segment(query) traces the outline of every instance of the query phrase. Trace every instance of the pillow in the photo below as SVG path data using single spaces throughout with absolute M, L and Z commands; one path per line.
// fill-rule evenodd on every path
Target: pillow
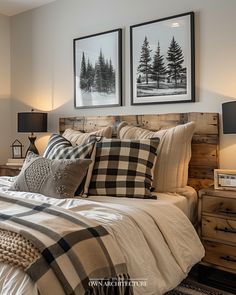
M 188 166 L 191 156 L 191 141 L 195 128 L 195 123 L 191 122 L 171 128 L 154 132 L 137 127 L 131 126 L 127 126 L 127 122 L 122 122 L 118 128 L 118 137 L 121 139 L 144 139 L 156 137 L 160 137 L 160 144 L 157 151 L 158 157 L 154 169 L 154 173 L 153 186 L 157 192 L 174 192 L 178 188 L 184 187 L 187 185 L 188 177 Z
M 80 131 L 70 129 L 66 129 L 62 135 L 68 140 L 77 144 L 78 145 L 87 142 L 90 136 L 93 135 L 100 137 L 111 138 L 112 136 L 112 127 L 110 126 L 108 126 L 104 128 L 97 131 L 90 132 L 88 133 L 84 133 Z
M 102 195 L 118 197 L 141 198 L 153 198 L 151 194 L 152 172 L 153 164 L 156 158 L 156 153 L 159 141 L 159 139 L 132 140 L 106 139 L 101 139 L 97 144 L 96 151 L 96 155 L 92 177 L 89 188 L 89 195 Z
M 58 134 L 52 134 L 49 140 L 43 156 L 50 159 L 76 159 L 78 158 L 83 159 L 88 158 L 93 160 L 89 166 L 87 173 L 84 179 L 81 183 L 76 192 L 76 195 L 85 196 L 87 195 L 93 167 L 95 156 L 95 152 L 96 138 L 91 138 L 89 143 L 73 146 L 72 146 L 71 142 L 66 139 L 62 136 Z
M 32 152 L 28 152 L 27 157 L 24 163 L 21 171 L 12 185 L 11 184 L 10 190 L 17 191 L 21 191 L 37 193 L 43 194 L 43 195 L 56 198 L 70 198 L 74 197 L 75 192 L 79 185 L 83 180 L 90 163 L 92 161 L 88 159 L 62 160 L 53 160 L 49 159 L 36 155 Z
M 44 157 L 52 159 L 69 159 L 84 158 L 88 158 L 90 157 L 94 147 L 95 141 L 96 143 L 96 138 L 92 138 L 89 142 L 79 145 L 72 146 L 72 143 L 59 134 L 52 134 L 50 138 L 49 139 L 47 146 L 43 155 Z

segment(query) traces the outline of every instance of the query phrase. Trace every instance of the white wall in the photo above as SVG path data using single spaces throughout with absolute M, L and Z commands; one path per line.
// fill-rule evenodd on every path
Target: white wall
M 10 155 L 10 151 L 11 139 L 12 139 L 11 134 L 11 128 L 10 105 L 10 21 L 9 17 L 0 14 L 0 74 L 0 163 L 3 164 Z
M 214 112 L 221 112 L 221 103 L 236 98 L 236 89 L 235 85 L 236 73 L 236 41 L 235 34 L 236 20 L 235 16 L 236 6 L 235 0 L 137 0 L 58 0 L 50 4 L 16 16 L 11 19 L 12 63 L 12 95 L 15 102 L 13 106 L 13 117 L 14 121 L 17 111 L 28 110 L 32 107 L 50 112 L 50 131 L 56 131 L 58 127 L 58 120 L 60 116 L 89 115 L 127 114 L 179 112 L 191 111 Z M 135 24 L 190 11 L 195 11 L 196 70 L 196 103 L 141 106 L 130 106 L 129 33 L 129 26 Z M 73 94 L 73 67 L 72 42 L 75 38 L 116 28 L 123 28 L 124 40 L 124 88 L 125 106 L 121 107 L 98 109 L 74 109 Z M 234 151 L 236 147 L 236 135 L 221 135 L 221 167 L 228 168 L 236 168 L 236 159 Z M 13 131 L 17 127 L 14 122 Z M 44 143 L 41 143 L 42 151 Z

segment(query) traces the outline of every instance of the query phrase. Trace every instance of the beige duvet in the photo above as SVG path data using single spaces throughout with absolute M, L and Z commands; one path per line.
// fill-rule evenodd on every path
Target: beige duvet
M 8 185 L 7 180 L 0 180 L 1 185 L 0 190 L 20 198 L 39 199 L 66 208 L 97 221 L 106 228 L 116 241 L 121 250 L 124 255 L 131 278 L 134 282 L 138 281 L 143 282 L 134 287 L 135 294 L 162 294 L 173 288 L 183 280 L 193 265 L 197 263 L 204 255 L 204 251 L 199 239 L 191 223 L 183 212 L 175 206 L 164 202 L 160 202 L 153 200 L 142 202 L 144 200 L 125 200 L 125 205 L 121 204 L 121 199 L 112 198 L 112 203 L 103 201 L 101 202 L 92 201 L 88 199 L 71 199 L 59 200 L 50 198 L 37 194 L 14 192 L 8 192 Z M 38 294 L 37 288 L 29 278 L 23 271 L 4 264 L 0 264 L 0 295 L 27 294 L 35 295 Z

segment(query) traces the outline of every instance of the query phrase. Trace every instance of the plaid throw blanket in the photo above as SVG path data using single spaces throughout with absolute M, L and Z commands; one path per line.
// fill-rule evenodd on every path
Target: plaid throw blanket
M 41 295 L 49 294 L 133 294 L 132 288 L 128 286 L 129 278 L 123 255 L 114 240 L 108 233 L 105 228 L 98 224 L 81 215 L 59 207 L 37 201 L 13 198 L 3 193 L 0 197 L 0 226 L 3 230 L 12 231 L 21 235 L 28 240 L 38 249 L 40 253 L 31 264 L 27 266 L 25 270 L 37 285 Z M 103 282 L 108 282 L 112 279 L 116 279 L 119 287 L 114 288 L 113 284 L 91 284 L 92 281 Z M 4 244 L 0 242 L 0 247 Z

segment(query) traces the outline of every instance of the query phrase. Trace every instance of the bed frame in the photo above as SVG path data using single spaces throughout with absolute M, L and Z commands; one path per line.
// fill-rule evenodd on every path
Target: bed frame
M 214 183 L 214 169 L 218 168 L 219 154 L 218 156 L 219 138 L 219 117 L 218 113 L 202 113 L 192 112 L 190 113 L 176 113 L 164 114 L 142 115 L 101 116 L 90 116 L 86 117 L 82 116 L 78 117 L 60 118 L 59 123 L 59 129 L 61 133 L 66 129 L 70 128 L 84 132 L 89 132 L 98 130 L 109 125 L 113 126 L 113 136 L 116 136 L 117 127 L 121 121 L 125 121 L 132 125 L 141 127 L 150 130 L 155 131 L 172 127 L 192 121 L 195 121 L 196 127 L 192 142 L 192 155 L 189 167 L 189 175 L 188 184 L 197 190 L 208 187 Z

